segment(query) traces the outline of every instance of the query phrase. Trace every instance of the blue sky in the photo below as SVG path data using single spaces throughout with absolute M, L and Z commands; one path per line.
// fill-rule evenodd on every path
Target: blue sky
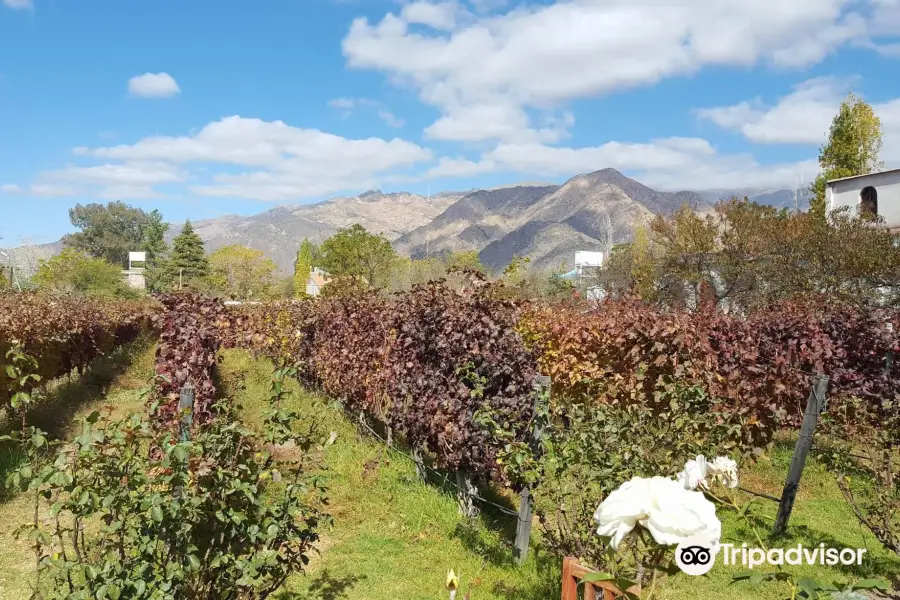
M 373 188 L 419 192 L 485 187 L 520 181 L 563 181 L 579 173 L 613 166 L 658 189 L 779 188 L 816 175 L 815 155 L 841 97 L 851 88 L 872 102 L 883 121 L 885 166 L 900 166 L 900 0 L 796 0 L 790 3 L 761 0 L 582 0 L 527 2 L 508 0 L 268 0 L 255 3 L 199 0 L 0 0 L 0 237 L 0 245 L 52 241 L 70 229 L 67 212 L 76 203 L 122 200 L 147 209 L 158 207 L 169 220 L 200 219 L 228 213 L 253 214 L 280 204 L 311 202 Z

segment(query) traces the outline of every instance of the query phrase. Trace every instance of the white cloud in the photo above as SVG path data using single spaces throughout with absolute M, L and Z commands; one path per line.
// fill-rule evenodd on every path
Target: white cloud
M 849 89 L 850 81 L 829 77 L 812 79 L 796 85 L 791 93 L 781 98 L 775 106 L 766 109 L 761 100 L 746 101 L 730 106 L 699 109 L 695 112 L 700 119 L 708 120 L 723 128 L 739 132 L 753 142 L 769 144 L 818 144 L 824 140 L 841 98 Z
M 826 140 L 831 123 L 842 99 L 846 94 L 853 80 L 827 77 L 808 80 L 796 85 L 791 93 L 781 98 L 772 106 L 767 106 L 759 99 L 741 102 L 735 105 L 700 109 L 695 112 L 699 118 L 709 121 L 725 129 L 738 132 L 754 143 L 819 145 Z M 900 166 L 900 97 L 887 102 L 873 103 L 873 109 L 881 120 L 883 133 L 883 146 L 881 156 L 888 166 Z
M 461 12 L 461 8 L 454 0 L 436 3 L 417 1 L 404 5 L 401 10 L 401 17 L 409 24 L 422 24 L 437 30 L 452 30 L 456 23 L 457 14 Z
M 190 192 L 201 195 L 278 201 L 317 196 L 349 189 L 374 187 L 380 177 L 433 160 L 431 151 L 405 140 L 373 138 L 353 140 L 315 130 L 296 128 L 279 121 L 270 122 L 233 116 L 209 124 L 192 135 L 176 137 L 164 136 L 148 137 L 133 144 L 94 148 L 80 147 L 73 149 L 76 156 L 105 160 L 107 164 L 89 167 L 71 167 L 41 174 L 41 181 L 63 181 L 78 186 L 99 186 L 105 195 L 128 193 L 132 197 L 150 197 L 157 194 L 153 186 L 164 184 L 188 183 Z M 214 165 L 212 178 L 201 178 L 209 164 Z M 233 172 L 235 167 L 246 167 L 246 172 Z
M 873 43 L 880 31 L 871 17 L 893 0 L 801 0 L 777 3 L 742 0 L 683 0 L 663 3 L 658 0 L 572 0 L 546 5 L 520 7 L 503 14 L 466 14 L 466 18 L 441 20 L 441 31 L 413 27 L 422 19 L 407 5 L 373 23 L 364 18 L 355 20 L 342 44 L 349 67 L 382 71 L 397 83 L 417 89 L 423 101 L 438 108 L 443 114 L 426 132 L 433 138 L 461 141 L 519 141 L 527 136 L 537 137 L 524 108 L 549 109 L 572 100 L 653 84 L 667 77 L 690 75 L 708 66 L 748 66 L 764 63 L 785 68 L 808 67 L 845 45 Z M 502 110 L 501 118 L 486 131 L 484 116 Z
M 167 73 L 162 72 L 157 74 L 149 73 L 133 77 L 128 81 L 128 89 L 131 94 L 135 96 L 147 98 L 165 98 L 174 96 L 180 93 L 181 91 L 175 79 Z
M 654 140 L 642 143 L 612 141 L 598 146 L 574 148 L 557 147 L 536 143 L 500 143 L 493 150 L 483 153 L 478 160 L 442 158 L 437 165 L 426 172 L 423 178 L 464 177 L 491 172 L 504 172 L 526 174 L 531 177 L 567 177 L 608 167 L 616 168 L 634 177 L 643 183 L 661 190 L 710 190 L 719 189 L 792 187 L 801 174 L 811 175 L 818 170 L 814 160 L 762 166 L 751 154 L 721 155 L 706 139 L 674 137 Z
M 367 107 L 374 110 L 376 115 L 389 126 L 396 128 L 402 127 L 405 123 L 403 119 L 398 117 L 381 102 L 367 98 L 350 98 L 343 97 L 334 99 L 329 102 L 330 107 L 340 110 L 345 118 L 351 116 L 355 108 L 362 107 Z
M 28 10 L 33 9 L 33 5 L 32 0 L 3 0 L 3 5 L 9 8 L 13 9 L 24 10 Z
M 425 179 L 433 179 L 445 177 L 451 178 L 466 177 L 494 171 L 498 169 L 498 165 L 492 160 L 473 161 L 465 158 L 454 158 L 442 157 L 437 165 L 426 172 L 424 176 Z
M 21 193 L 22 189 L 20 185 L 14 184 L 4 184 L 0 186 L 0 193 L 7 194 L 14 194 Z
M 29 193 L 34 196 L 63 197 L 75 196 L 78 192 L 74 187 L 66 185 L 59 185 L 36 183 L 29 187 Z

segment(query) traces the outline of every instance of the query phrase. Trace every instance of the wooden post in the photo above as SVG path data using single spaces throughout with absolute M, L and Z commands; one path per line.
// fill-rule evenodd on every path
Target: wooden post
M 534 501 L 528 486 L 522 489 L 520 496 L 520 502 L 513 554 L 517 564 L 521 566 L 526 561 L 529 548 L 532 524 Z
M 818 422 L 819 414 L 825 409 L 827 387 L 829 378 L 821 373 L 815 376 L 807 403 L 801 428 L 785 485 L 783 491 L 773 531 L 774 536 L 783 533 L 787 526 L 796 496 L 808 453 L 812 444 L 814 431 Z
M 427 481 L 427 475 L 422 456 L 420 451 L 417 447 L 412 450 L 412 455 L 414 462 L 417 475 L 422 482 Z
M 513 553 L 517 563 L 521 566 L 527 559 L 531 535 L 534 500 L 530 489 L 527 485 L 521 492 L 516 534 Z M 535 380 L 535 416 L 529 445 L 534 456 L 538 457 L 540 450 L 540 441 L 543 436 L 547 423 L 544 417 L 549 401 L 551 378 L 547 376 L 538 375 Z
M 470 519 L 475 519 L 478 515 L 478 511 L 475 505 L 473 496 L 476 489 L 470 478 L 469 474 L 464 471 L 456 470 L 457 501 L 460 515 Z
M 180 441 L 189 441 L 191 433 L 195 392 L 194 388 L 190 382 L 187 382 L 182 388 L 180 392 L 179 405 L 179 415 L 181 415 L 180 424 Z
M 195 396 L 195 390 L 191 383 L 187 382 L 180 390 L 178 409 L 179 418 L 179 437 L 181 442 L 190 441 L 191 433 L 193 414 L 193 407 Z M 173 494 L 175 498 L 180 498 L 182 493 L 181 486 L 176 486 L 173 490 Z

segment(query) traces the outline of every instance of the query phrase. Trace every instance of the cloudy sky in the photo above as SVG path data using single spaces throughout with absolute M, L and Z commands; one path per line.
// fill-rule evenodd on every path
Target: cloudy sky
M 251 3 L 228 0 L 0 0 L 0 236 L 0 245 L 14 244 L 23 236 L 38 242 L 51 241 L 69 229 L 67 209 L 79 202 L 120 199 L 145 208 L 159 207 L 170 221 L 259 212 L 277 204 L 304 203 L 376 188 L 388 191 L 461 190 L 521 181 L 562 181 L 575 174 L 612 166 L 658 189 L 779 188 L 814 178 L 816 153 L 841 97 L 852 89 L 874 105 L 886 132 L 882 157 L 889 169 L 900 165 L 900 0 L 427 0 L 261 0 Z

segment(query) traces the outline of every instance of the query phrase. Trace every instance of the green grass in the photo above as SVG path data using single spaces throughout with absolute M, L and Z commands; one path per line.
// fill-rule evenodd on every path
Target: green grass
M 297 409 L 322 421 L 324 429 L 337 432 L 337 441 L 326 450 L 334 529 L 323 533 L 322 555 L 314 559 L 306 576 L 293 579 L 282 599 L 426 599 L 446 597 L 443 578 L 450 567 L 461 573 L 463 595 L 471 589 L 472 600 L 514 598 L 529 600 L 558 598 L 559 558 L 534 551 L 524 567 L 517 568 L 510 559 L 514 518 L 485 516 L 476 526 L 468 526 L 458 516 L 454 497 L 439 485 L 420 483 L 410 461 L 359 431 L 339 407 L 293 385 L 292 401 Z M 807 464 L 787 536 L 777 540 L 766 538 L 772 521 L 760 522 L 760 530 L 768 547 L 817 546 L 823 542 L 828 546 L 868 549 L 862 568 L 811 566 L 787 567 L 801 576 L 842 583 L 869 577 L 900 578 L 900 558 L 884 550 L 868 531 L 861 527 L 844 501 L 831 475 L 812 456 Z M 665 581 L 656 597 L 673 600 L 718 598 L 738 600 L 781 597 L 788 592 L 785 584 L 731 584 L 732 575 L 746 568 L 717 565 L 708 577 L 696 578 L 680 575 Z M 254 360 L 243 352 L 227 351 L 221 369 L 224 384 L 241 404 L 247 421 L 257 420 L 264 404 L 271 368 L 265 360 Z M 794 442 L 784 438 L 765 459 L 742 469 L 744 487 L 779 497 L 791 458 Z M 725 541 L 756 544 L 754 534 L 736 519 L 733 512 L 720 511 Z M 760 500 L 763 515 L 773 520 L 778 505 L 768 500 Z
M 461 574 L 463 584 L 460 599 L 471 589 L 473 600 L 516 598 L 542 600 L 559 596 L 557 574 L 543 576 L 534 560 L 520 570 L 513 564 L 507 529 L 514 519 L 507 518 L 498 523 L 486 516 L 473 528 L 458 517 L 455 498 L 435 485 L 421 483 L 411 462 L 368 436 L 361 435 L 338 407 L 292 384 L 294 408 L 320 421 L 326 438 L 332 430 L 338 434 L 335 443 L 325 449 L 331 513 L 334 517 L 334 528 L 324 531 L 320 555 L 313 558 L 308 575 L 293 578 L 279 598 L 283 600 L 326 600 L 349 599 L 383 600 L 447 598 L 444 582 L 448 568 Z M 222 383 L 240 405 L 247 424 L 259 423 L 271 375 L 271 366 L 265 361 L 255 361 L 242 352 L 226 351 L 220 370 Z
M 323 531 L 318 555 L 313 556 L 306 574 L 293 577 L 277 600 L 409 600 L 447 598 L 443 580 L 450 567 L 462 576 L 460 600 L 470 591 L 472 600 L 506 599 L 549 600 L 559 598 L 560 558 L 537 551 L 537 532 L 529 561 L 521 569 L 513 563 L 511 552 L 514 518 L 488 512 L 473 527 L 458 517 L 454 495 L 440 481 L 420 482 L 410 461 L 366 435 L 334 404 L 291 383 L 291 403 L 309 419 L 318 420 L 324 437 L 336 432 L 336 442 L 323 450 L 334 527 Z M 830 474 L 812 457 L 807 465 L 787 538 L 767 543 L 775 546 L 825 544 L 869 549 L 863 568 L 857 572 L 824 567 L 789 567 L 800 575 L 840 582 L 875 576 L 900 577 L 900 558 L 887 552 L 860 526 L 844 502 Z M 111 369 L 105 385 L 82 385 L 82 393 L 70 397 L 75 406 L 64 412 L 47 408 L 38 419 L 66 436 L 73 418 L 108 405 L 119 415 L 143 409 L 139 393 L 152 372 L 153 348 L 143 347 Z M 33 562 L 27 544 L 12 537 L 14 526 L 28 519 L 30 504 L 26 496 L 18 495 L 0 503 L 0 600 L 28 599 Z M 219 372 L 220 388 L 241 407 L 242 418 L 252 427 L 260 427 L 271 375 L 271 364 L 240 351 L 225 350 Z M 786 586 L 730 584 L 731 575 L 743 568 L 719 565 L 705 578 L 678 576 L 665 581 L 655 599 L 677 600 L 704 598 L 743 600 L 784 597 Z M 766 459 L 742 469 L 743 486 L 778 497 L 792 454 L 792 441 L 784 439 Z M 751 542 L 753 535 L 739 524 L 731 513 L 720 511 L 726 541 Z M 766 515 L 774 517 L 776 504 L 762 500 Z M 0 456 L 0 461 L 15 462 L 13 457 Z

